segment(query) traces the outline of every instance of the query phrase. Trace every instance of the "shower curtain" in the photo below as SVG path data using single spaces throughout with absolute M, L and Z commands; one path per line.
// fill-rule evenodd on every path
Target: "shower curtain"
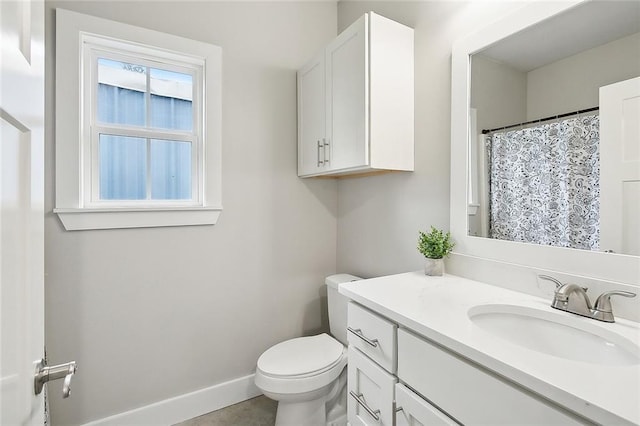
M 599 250 L 599 115 L 586 115 L 517 130 L 493 133 L 488 141 L 490 176 L 490 237 L 499 239 L 592 250 Z

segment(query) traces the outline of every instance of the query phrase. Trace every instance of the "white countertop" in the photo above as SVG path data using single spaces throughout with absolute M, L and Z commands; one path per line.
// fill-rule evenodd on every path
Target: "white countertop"
M 463 356 L 559 404 L 596 422 L 604 424 L 640 424 L 640 365 L 603 365 L 566 359 L 528 349 L 498 337 L 480 328 L 469 319 L 468 310 L 473 306 L 485 304 L 503 304 L 516 305 L 560 313 L 549 306 L 551 301 L 491 285 L 451 275 L 430 278 L 419 271 L 340 284 L 340 293 L 399 324 L 458 353 Z M 602 327 L 640 344 L 640 324 L 622 319 L 616 319 L 616 323 L 610 324 L 566 313 L 580 321 L 586 321 L 588 327 Z

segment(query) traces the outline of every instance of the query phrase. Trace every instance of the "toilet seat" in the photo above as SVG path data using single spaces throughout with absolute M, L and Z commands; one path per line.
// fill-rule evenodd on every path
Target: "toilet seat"
M 258 360 L 257 367 L 266 374 L 270 376 L 283 378 L 290 377 L 303 377 L 316 375 L 331 368 L 339 362 L 344 349 L 343 345 L 327 334 L 323 333 L 315 336 L 296 338 L 282 342 L 272 347 L 263 353 Z
M 256 379 L 256 385 L 265 391 L 285 394 L 308 392 L 319 389 L 329 384 L 339 376 L 347 362 L 347 354 L 343 345 L 327 334 L 321 334 L 315 336 L 296 338 L 277 344 L 263 353 L 257 362 Z

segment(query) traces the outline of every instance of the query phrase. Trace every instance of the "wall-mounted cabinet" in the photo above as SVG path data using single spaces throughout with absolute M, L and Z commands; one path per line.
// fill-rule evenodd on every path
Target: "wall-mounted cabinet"
M 414 171 L 414 54 L 413 29 L 369 11 L 344 31 L 317 56 L 298 72 L 298 176 L 305 177 L 328 175 L 335 176 L 383 171 Z

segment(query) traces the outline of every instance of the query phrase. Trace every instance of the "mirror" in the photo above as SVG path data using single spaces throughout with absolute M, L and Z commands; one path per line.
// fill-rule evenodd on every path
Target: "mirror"
M 519 34 L 563 15 L 590 5 L 590 1 L 571 0 L 559 2 L 528 2 L 497 21 L 489 23 L 480 30 L 465 36 L 454 43 L 452 51 L 451 134 L 451 167 L 450 182 L 451 194 L 450 229 L 456 245 L 454 258 L 460 267 L 476 267 L 488 271 L 507 264 L 548 273 L 554 272 L 640 286 L 640 256 L 592 250 L 585 250 L 472 236 L 468 235 L 469 201 L 470 190 L 469 157 L 473 154 L 469 147 L 470 136 L 471 74 L 471 64 L 473 56 L 505 40 L 511 40 Z M 600 26 L 588 21 L 583 21 L 581 25 L 571 27 L 572 32 Z M 602 202 L 600 208 L 610 206 L 618 215 L 621 209 L 612 207 L 614 203 Z M 604 123 L 607 108 L 601 106 L 600 118 Z M 640 115 L 631 108 L 627 108 L 631 117 Z M 629 139 L 634 141 L 634 129 L 630 126 Z M 625 152 L 633 154 L 632 145 L 624 148 Z M 553 44 L 561 45 L 562 39 L 554 39 Z M 547 38 L 545 34 L 536 41 L 541 42 Z M 544 51 L 549 49 L 548 44 L 541 44 Z M 527 56 L 533 57 L 535 52 L 528 50 Z M 618 197 L 621 191 L 614 192 L 614 196 Z M 629 234 L 632 239 L 639 237 Z M 614 2 L 606 2 L 613 7 Z M 474 7 L 472 2 L 469 7 Z
M 467 195 L 467 235 L 575 249 L 640 256 L 640 92 L 640 1 L 589 1 L 560 12 L 469 53 L 470 74 L 466 194 Z

